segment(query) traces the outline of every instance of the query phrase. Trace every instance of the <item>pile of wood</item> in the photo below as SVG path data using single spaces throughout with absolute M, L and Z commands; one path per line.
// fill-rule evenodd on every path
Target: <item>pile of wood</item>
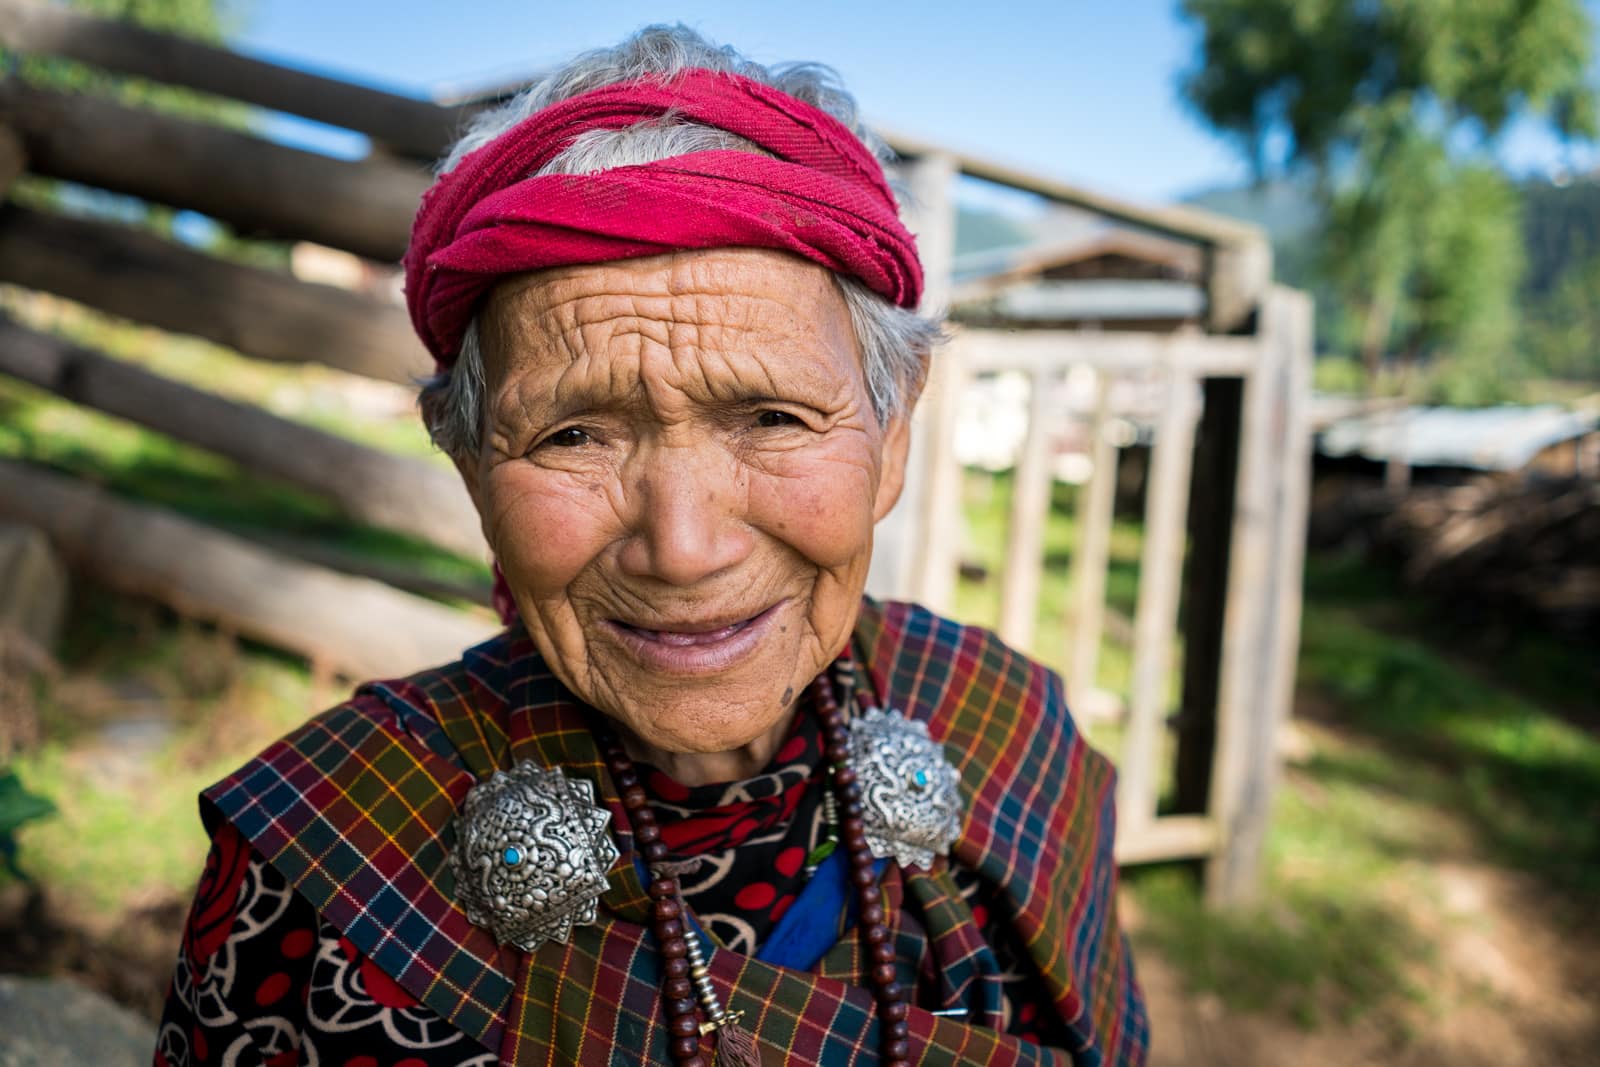
M 1401 555 L 1408 582 L 1453 600 L 1470 601 L 1544 619 L 1560 628 L 1576 630 L 1600 624 L 1600 483 L 1591 479 L 1521 480 L 1486 477 L 1459 486 L 1413 489 L 1378 527 L 1379 541 Z
M 1313 542 L 1357 544 L 1398 563 L 1408 584 L 1447 604 L 1508 619 L 1531 619 L 1567 633 L 1595 632 L 1600 625 L 1600 482 L 1585 478 L 1551 479 L 1484 475 L 1457 485 L 1414 485 L 1399 497 L 1376 486 L 1328 482 L 1320 486 L 1313 521 Z
M 301 72 L 36 0 L 0 0 L 0 53 L 53 56 L 329 123 L 367 135 L 376 148 L 367 159 L 347 161 L 293 149 L 244 132 L 127 105 L 110 97 L 54 90 L 0 77 L 0 195 L 26 174 L 204 214 L 245 236 L 321 244 L 367 260 L 391 264 L 401 256 L 418 199 L 430 181 L 427 165 L 462 124 L 463 112 Z M 360 676 L 404 673 L 454 656 L 493 628 L 492 621 L 414 594 L 429 584 L 364 560 L 341 560 L 241 539 L 21 462 L 0 461 L 0 517 L 44 531 L 71 568 L 115 588 L 305 656 L 334 671 Z M 432 368 L 401 307 L 370 294 L 302 281 L 287 272 L 240 264 L 119 222 L 9 204 L 0 207 L 0 283 L 66 298 L 149 327 L 217 342 L 253 359 L 321 364 L 368 378 L 408 384 Z M 323 498 L 351 521 L 395 531 L 469 558 L 485 554 L 477 517 L 457 477 L 441 465 L 389 454 L 161 376 L 0 316 L 0 374 L 223 456 L 251 472 Z

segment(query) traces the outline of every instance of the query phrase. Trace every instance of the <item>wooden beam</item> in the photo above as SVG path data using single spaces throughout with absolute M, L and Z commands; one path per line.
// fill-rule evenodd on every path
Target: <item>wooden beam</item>
M 170 380 L 90 350 L 0 319 L 0 371 L 78 403 L 129 420 L 230 458 L 247 469 L 318 494 L 354 520 L 412 535 L 468 557 L 481 558 L 486 550 L 475 510 L 456 473 L 444 467 L 390 454 Z
M 122 593 L 154 599 L 187 616 L 218 624 L 245 636 L 329 664 L 356 677 L 395 677 L 459 657 L 460 651 L 492 634 L 495 625 L 484 617 L 466 614 L 367 580 L 300 563 L 170 513 L 121 500 L 108 493 L 24 464 L 0 459 L 0 516 L 33 525 L 46 532 L 69 564 Z
M 1188 503 L 1198 395 L 1197 382 L 1182 372 L 1170 374 L 1168 395 L 1156 429 L 1146 494 L 1145 521 L 1138 588 L 1128 722 L 1119 765 L 1118 816 L 1136 829 L 1155 818 L 1160 784 L 1159 767 L 1165 736 L 1172 654 L 1178 615 L 1180 580 L 1186 551 L 1184 521 Z
M 1194 331 L 1173 333 L 1099 332 L 1052 330 L 1006 330 L 975 328 L 952 329 L 951 347 L 959 347 L 964 365 L 969 373 L 1006 370 L 1034 371 L 1079 363 L 1114 372 L 1142 371 L 1154 367 L 1167 367 L 1195 376 L 1243 376 L 1256 366 L 1259 343 L 1255 338 L 1211 336 Z
M 1273 256 L 1271 245 L 1264 239 L 1253 241 L 1215 245 L 1208 249 L 1205 271 L 1205 285 L 1207 297 L 1206 324 L 1211 333 L 1224 334 L 1246 330 L 1272 284 Z
M 1215 853 L 1220 838 L 1214 820 L 1199 816 L 1164 816 L 1139 828 L 1119 823 L 1114 850 L 1115 860 L 1121 866 L 1184 859 L 1202 858 Z
M 16 132 L 8 126 L 0 126 L 0 200 L 4 199 L 11 187 L 27 168 L 26 150 Z
M 11 78 L 0 83 L 0 125 L 11 125 L 22 139 L 33 172 L 196 211 L 229 223 L 250 234 L 314 241 L 382 261 L 397 261 L 405 250 L 412 220 L 430 178 L 422 168 L 376 157 L 354 163 L 282 146 L 239 132 L 124 105 L 97 97 L 38 89 Z
M 35 212 L 10 205 L 0 208 L 0 280 L 52 293 L 162 329 L 202 337 L 256 358 L 287 362 L 317 362 L 347 372 L 408 385 L 432 370 L 432 360 L 420 344 L 403 309 L 371 297 L 330 286 L 301 282 L 283 273 L 224 261 L 129 227 Z
M 1103 370 L 1098 375 L 1095 410 L 1089 433 L 1091 474 L 1077 499 L 1077 538 L 1070 564 L 1069 639 L 1067 689 L 1070 703 L 1083 708 L 1096 686 L 1105 608 L 1105 590 L 1114 517 L 1118 450 L 1110 438 L 1112 377 Z
M 1006 555 L 1003 571 L 998 633 L 1009 644 L 1025 653 L 1032 647 L 1040 596 L 1046 526 L 1050 507 L 1052 480 L 1050 444 L 1054 425 L 1051 419 L 1050 400 L 1058 375 L 1040 370 L 1031 376 L 1028 421 L 1022 448 L 1014 473 Z
M 198 90 L 364 133 L 397 152 L 423 159 L 434 159 L 458 133 L 464 120 L 461 110 L 283 66 L 171 34 L 153 31 L 127 22 L 96 17 L 41 0 L 0 0 L 0 49 L 10 52 L 60 56 L 115 72 Z
M 874 128 L 898 155 L 914 159 L 934 152 L 952 158 L 962 174 L 1035 194 L 1056 202 L 1084 209 L 1116 221 L 1181 239 L 1212 244 L 1234 244 L 1266 239 L 1258 227 L 1203 210 L 1175 205 L 1141 205 L 1054 178 L 943 146 L 874 124 Z
M 1259 866 L 1278 776 L 1277 734 L 1291 706 L 1298 640 L 1310 471 L 1309 399 L 1312 356 L 1312 307 L 1307 294 L 1275 287 L 1262 311 L 1263 366 L 1245 385 L 1218 708 L 1217 747 L 1209 810 L 1222 833 L 1222 846 L 1206 869 L 1206 896 L 1215 905 L 1247 903 L 1259 891 Z
M 1205 272 L 1208 297 L 1208 329 L 1219 334 L 1239 329 L 1258 308 L 1271 283 L 1272 249 L 1266 234 L 1259 227 L 1210 212 L 1177 205 L 1141 205 L 1050 177 L 876 127 L 879 133 L 898 154 L 913 160 L 933 153 L 954 160 L 962 174 L 1041 196 L 1139 229 L 1200 244 L 1207 247 Z

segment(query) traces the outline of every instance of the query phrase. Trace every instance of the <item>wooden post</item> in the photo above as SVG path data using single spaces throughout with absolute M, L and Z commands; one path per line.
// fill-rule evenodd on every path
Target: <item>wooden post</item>
M 1011 646 L 1026 652 L 1032 645 L 1037 616 L 1043 567 L 1043 551 L 1053 483 L 1050 446 L 1053 430 L 1050 415 L 1051 394 L 1057 375 L 1041 370 L 1030 374 L 1030 400 L 1027 429 L 1014 473 L 1006 559 L 1004 565 L 998 632 Z
M 397 152 L 425 159 L 435 158 L 463 124 L 462 111 L 274 64 L 177 36 L 154 31 L 126 22 L 99 18 L 39 0 L 0 0 L 0 48 L 13 52 L 56 55 L 120 73 L 186 87 L 365 133 Z
M 394 677 L 458 657 L 462 650 L 493 633 L 493 623 L 369 581 L 290 561 L 243 540 L 158 510 L 122 501 L 105 492 L 19 463 L 0 460 L 0 515 L 43 529 L 70 564 L 123 593 L 155 599 L 188 616 L 227 626 L 238 633 L 308 657 L 322 655 L 328 664 L 357 677 Z
M 1187 508 L 1198 398 L 1195 379 L 1187 374 L 1169 372 L 1167 397 L 1156 429 L 1147 492 L 1136 618 L 1128 725 L 1119 766 L 1118 816 L 1129 833 L 1136 833 L 1155 818 L 1159 786 L 1158 763 L 1164 735 L 1170 673 L 1179 599 L 1179 584 L 1185 556 L 1185 513 Z
M 441 465 L 393 455 L 170 380 L 88 350 L 0 319 L 0 371 L 79 403 L 130 420 L 233 459 L 247 469 L 322 495 L 347 516 L 370 524 L 407 533 L 471 558 L 483 558 L 485 547 L 475 509 L 455 472 Z
M 27 163 L 26 153 L 22 143 L 16 132 L 9 127 L 0 126 L 0 200 L 4 199 L 11 187 L 26 169 Z
M 1118 450 L 1110 438 L 1112 376 L 1102 369 L 1097 374 L 1096 404 L 1090 431 L 1091 476 L 1079 495 L 1077 509 L 1077 543 L 1071 557 L 1068 675 L 1067 684 L 1069 701 L 1082 708 L 1087 705 L 1091 691 L 1096 687 L 1105 608 L 1105 591 L 1114 514 Z
M 329 286 L 302 282 L 279 272 L 224 261 L 125 226 L 39 213 L 10 205 L 0 208 L 0 281 L 42 290 L 169 331 L 199 336 L 259 359 L 293 362 L 315 361 L 343 371 L 408 385 L 432 371 L 433 361 L 417 339 L 404 310 L 375 298 Z
M 351 162 L 282 146 L 232 130 L 114 103 L 107 99 L 36 89 L 11 79 L 0 84 L 0 123 L 12 126 L 22 138 L 32 171 L 207 214 L 251 233 L 310 240 L 386 262 L 398 261 L 405 251 L 411 223 L 430 178 L 422 168 L 380 158 Z
M 959 373 L 946 366 L 946 352 L 935 352 L 928 386 L 916 411 L 905 482 L 899 502 L 877 527 L 868 591 L 880 598 L 915 599 L 935 608 L 948 607 L 953 584 L 959 533 L 959 469 L 953 457 L 954 390 L 959 384 Z M 931 155 L 908 162 L 901 167 L 910 190 L 905 209 L 908 226 L 916 234 L 925 280 L 921 311 L 936 318 L 944 315 L 950 292 L 950 268 L 954 246 L 953 163 L 946 157 Z M 955 480 L 955 504 L 950 504 L 950 481 Z M 941 588 L 939 574 L 945 574 Z
M 1298 641 L 1310 462 L 1309 404 L 1312 351 L 1312 305 L 1306 294 L 1275 287 L 1264 304 L 1261 327 L 1262 365 L 1245 386 L 1218 709 L 1217 749 L 1209 809 L 1221 832 L 1221 847 L 1206 866 L 1207 896 L 1215 904 L 1248 902 L 1258 889 L 1259 866 L 1278 774 L 1277 733 L 1291 703 Z

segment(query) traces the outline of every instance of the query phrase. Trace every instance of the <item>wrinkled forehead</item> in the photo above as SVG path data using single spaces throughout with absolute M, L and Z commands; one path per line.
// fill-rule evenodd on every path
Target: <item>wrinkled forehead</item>
M 859 352 L 843 294 L 828 269 L 783 253 L 752 249 L 713 249 L 535 272 L 509 278 L 494 289 L 479 318 L 486 372 L 491 387 L 520 378 L 559 380 L 579 369 L 586 378 L 602 371 L 615 376 L 620 389 L 649 365 L 672 377 L 763 374 L 818 388 L 863 384 Z

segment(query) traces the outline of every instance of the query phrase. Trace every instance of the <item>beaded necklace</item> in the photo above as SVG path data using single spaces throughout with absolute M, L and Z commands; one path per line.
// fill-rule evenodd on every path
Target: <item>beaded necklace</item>
M 740 1013 L 726 1012 L 712 984 L 700 940 L 689 921 L 677 880 L 663 866 L 669 855 L 634 763 L 610 730 L 596 730 L 602 752 L 633 827 L 634 839 L 649 871 L 653 929 L 663 957 L 663 998 L 668 1020 L 669 1052 L 679 1067 L 708 1067 L 701 1050 L 702 1037 L 714 1033 L 719 1063 L 735 1067 L 760 1067 L 753 1037 L 739 1026 Z M 859 906 L 858 926 L 879 1016 L 881 1061 L 888 1067 L 909 1065 L 909 1032 L 905 991 L 896 978 L 894 953 L 865 826 L 861 787 L 849 762 L 849 736 L 843 713 L 825 671 L 808 688 L 807 695 L 818 711 L 831 787 L 830 839 L 844 845 Z M 850 660 L 843 658 L 835 665 L 847 696 L 852 692 Z

